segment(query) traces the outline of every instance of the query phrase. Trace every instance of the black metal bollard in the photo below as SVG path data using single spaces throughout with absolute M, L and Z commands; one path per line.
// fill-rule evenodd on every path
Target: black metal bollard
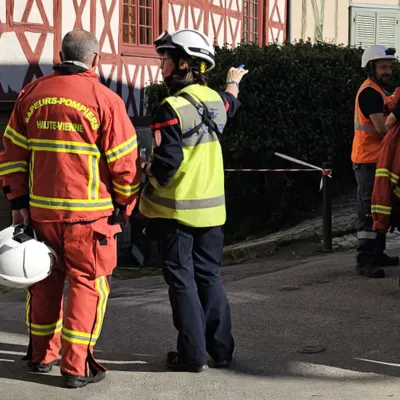
M 332 169 L 332 162 L 324 162 L 323 165 L 323 202 L 323 251 L 328 252 L 332 252 L 332 200 L 331 179 L 328 175 Z

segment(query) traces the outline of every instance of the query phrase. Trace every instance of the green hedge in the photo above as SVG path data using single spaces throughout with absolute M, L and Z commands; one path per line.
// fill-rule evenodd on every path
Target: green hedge
M 353 134 L 353 119 L 355 95 L 365 77 L 360 67 L 362 50 L 322 43 L 301 42 L 282 46 L 272 45 L 260 48 L 254 45 L 243 44 L 234 50 L 219 48 L 216 52 L 216 68 L 209 73 L 209 86 L 223 91 L 227 70 L 231 67 L 244 63 L 249 71 L 241 83 L 239 98 L 242 103 L 241 110 L 227 126 L 222 140 L 225 168 L 295 168 L 302 167 L 276 157 L 272 152 L 280 152 L 320 166 L 325 161 L 331 161 L 333 165 L 334 193 L 338 194 L 347 191 L 354 183 L 350 157 Z M 226 183 L 228 219 L 226 226 L 227 243 L 268 233 L 294 224 L 306 215 L 314 212 L 322 199 L 319 187 L 321 176 L 318 172 L 280 173 L 226 172 Z M 146 88 L 147 110 L 151 116 L 160 101 L 168 94 L 164 85 L 156 84 Z M 393 76 L 400 77 L 397 68 Z

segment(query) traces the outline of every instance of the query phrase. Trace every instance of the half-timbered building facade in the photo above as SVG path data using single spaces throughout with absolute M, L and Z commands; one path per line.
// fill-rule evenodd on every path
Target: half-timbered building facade
M 17 95 L 26 84 L 42 76 L 52 72 L 52 64 L 60 62 L 59 53 L 63 36 L 69 31 L 75 28 L 82 28 L 94 32 L 100 43 L 100 63 L 98 69 L 98 75 L 102 82 L 120 95 L 126 104 L 127 111 L 136 127 L 148 126 L 149 122 L 145 115 L 144 102 L 144 89 L 147 84 L 160 80 L 159 60 L 153 48 L 153 42 L 163 30 L 173 31 L 182 28 L 193 28 L 203 31 L 218 46 L 228 45 L 234 47 L 244 40 L 262 45 L 274 41 L 285 41 L 286 27 L 287 0 L 0 0 L 0 131 L 4 128 L 14 104 Z M 8 204 L 0 200 L 0 228 L 8 225 Z
M 50 73 L 53 63 L 59 62 L 59 53 L 63 36 L 69 31 L 75 28 L 81 28 L 92 31 L 100 41 L 101 57 L 98 72 L 101 80 L 124 99 L 129 115 L 139 123 L 144 122 L 142 118 L 145 114 L 142 89 L 149 83 L 160 79 L 159 61 L 153 49 L 153 41 L 165 29 L 172 31 L 182 28 L 196 28 L 206 33 L 215 44 L 236 46 L 241 40 L 256 42 L 261 45 L 276 40 L 281 41 L 285 39 L 286 9 L 286 0 L 73 0 L 0 0 L 0 103 L 13 103 L 17 94 L 24 85 L 45 74 Z

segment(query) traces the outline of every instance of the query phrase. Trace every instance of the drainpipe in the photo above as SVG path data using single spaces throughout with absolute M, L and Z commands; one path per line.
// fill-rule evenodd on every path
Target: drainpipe
M 291 34 L 291 0 L 285 0 L 287 1 L 286 6 L 286 42 L 290 42 L 289 43 L 292 41 Z M 400 0 L 399 1 L 400 3 Z

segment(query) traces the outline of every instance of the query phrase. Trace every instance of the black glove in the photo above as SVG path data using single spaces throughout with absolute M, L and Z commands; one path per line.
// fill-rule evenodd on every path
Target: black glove
M 129 216 L 126 215 L 126 206 L 118 203 L 114 202 L 113 201 L 114 209 L 113 213 L 111 217 L 111 224 L 120 224 L 121 226 L 125 226 L 129 224 L 129 220 L 130 220 Z

